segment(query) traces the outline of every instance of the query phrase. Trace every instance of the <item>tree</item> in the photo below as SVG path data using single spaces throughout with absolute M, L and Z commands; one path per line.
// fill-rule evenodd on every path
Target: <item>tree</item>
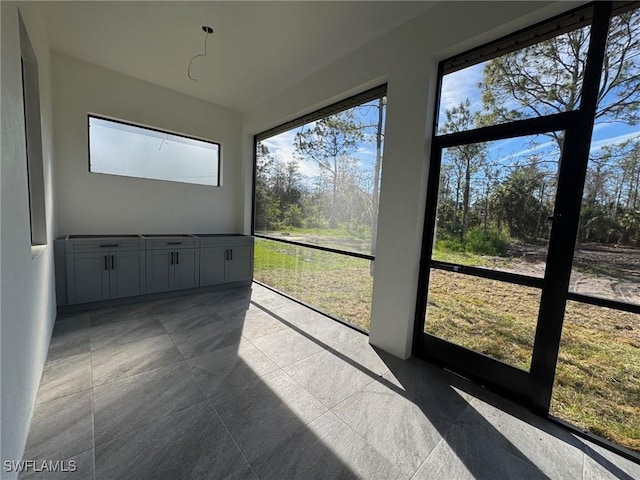
M 277 228 L 282 225 L 301 226 L 302 220 L 303 200 L 306 190 L 303 184 L 298 164 L 294 161 L 284 161 L 270 153 L 266 145 L 258 143 L 256 150 L 256 174 L 255 197 L 256 206 L 255 219 L 256 230 L 268 230 Z
M 269 230 L 274 218 L 274 199 L 270 190 L 269 180 L 271 171 L 274 163 L 274 158 L 267 146 L 260 142 L 256 145 L 256 166 L 255 189 L 255 229 L 259 231 Z
M 444 150 L 444 166 L 451 171 L 455 178 L 455 197 L 452 230 L 460 235 L 462 240 L 468 227 L 471 192 L 471 179 L 473 174 L 485 160 L 486 145 L 475 143 L 455 146 Z M 445 121 L 443 127 L 443 133 L 448 133 L 471 129 L 476 125 L 477 116 L 471 114 L 470 101 L 466 99 L 457 106 L 445 111 Z M 458 226 L 458 206 L 462 192 L 462 218 Z
M 481 117 L 481 123 L 486 125 L 506 122 L 534 116 L 540 116 L 574 110 L 580 105 L 589 38 L 589 27 L 583 27 L 498 57 L 488 61 L 484 68 L 484 75 L 480 85 L 485 113 Z M 624 122 L 634 126 L 639 120 L 638 110 L 640 103 L 640 76 L 638 70 L 638 56 L 640 52 L 640 11 L 634 10 L 617 16 L 612 19 L 599 91 L 596 118 L 603 122 Z M 554 139 L 561 151 L 564 137 L 562 132 L 551 132 L 547 134 Z
M 492 201 L 495 210 L 498 214 L 500 219 L 506 222 L 512 237 L 527 240 L 535 239 L 539 234 L 539 220 L 541 213 L 549 213 L 550 211 L 541 201 L 540 191 L 544 186 L 544 174 L 534 165 L 529 165 L 525 167 L 518 167 L 514 169 L 496 191 L 493 196 Z
M 331 228 L 335 228 L 337 224 L 338 198 L 339 182 L 341 178 L 342 168 L 347 166 L 350 160 L 350 156 L 356 149 L 359 142 L 363 140 L 363 131 L 352 109 L 325 117 L 315 122 L 313 126 L 296 134 L 294 142 L 296 153 L 300 159 L 313 161 L 328 178 L 332 194 L 329 215 L 329 223 Z

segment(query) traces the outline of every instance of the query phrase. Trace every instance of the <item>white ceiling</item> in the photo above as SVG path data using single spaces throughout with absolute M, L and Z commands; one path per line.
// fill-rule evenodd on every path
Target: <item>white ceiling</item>
M 49 42 L 53 50 L 199 98 L 242 111 L 246 110 L 302 79 L 316 70 L 353 51 L 430 8 L 433 2 L 368 1 L 316 2 L 246 2 L 242 1 L 108 2 L 81 1 L 55 2 L 41 2 Z M 203 25 L 211 25 L 216 32 L 208 38 L 207 56 L 194 59 L 191 74 L 199 81 L 190 81 L 187 76 L 187 67 L 191 56 L 202 52 L 204 38 Z

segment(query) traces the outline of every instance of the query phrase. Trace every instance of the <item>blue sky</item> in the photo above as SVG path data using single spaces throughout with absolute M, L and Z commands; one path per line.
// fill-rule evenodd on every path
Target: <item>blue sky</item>
M 439 116 L 439 124 L 442 125 L 445 111 L 469 99 L 472 113 L 482 111 L 481 91 L 477 85 L 482 81 L 484 62 L 447 75 L 443 78 Z M 530 155 L 551 156 L 555 159 L 558 155 L 553 150 L 555 144 L 546 136 L 537 136 L 533 145 L 530 137 L 523 139 L 517 138 L 495 143 L 500 146 L 489 150 L 489 156 L 506 167 L 518 161 L 523 162 Z M 313 123 L 303 126 L 262 141 L 277 159 L 284 162 L 297 161 L 301 173 L 308 178 L 317 176 L 320 168 L 312 161 L 299 160 L 294 155 L 294 137 L 301 129 L 313 127 Z M 591 152 L 594 154 L 605 146 L 617 144 L 640 137 L 640 126 L 620 123 L 607 123 L 602 121 L 594 127 Z M 360 167 L 364 170 L 372 170 L 375 162 L 375 144 L 371 141 L 361 143 L 352 156 L 358 159 Z M 361 110 L 364 120 L 373 123 L 377 116 L 376 108 Z
M 472 113 L 478 112 L 482 110 L 481 92 L 478 86 L 482 79 L 482 74 L 485 63 L 481 63 L 445 76 L 442 83 L 441 103 L 438 117 L 439 125 L 443 124 L 445 111 L 452 108 L 469 98 Z M 640 126 L 624 124 L 620 122 L 608 123 L 599 118 L 599 122 L 595 125 L 592 138 L 591 153 L 596 154 L 599 150 L 608 145 L 619 145 L 626 141 L 640 137 Z M 510 140 L 509 151 L 510 149 L 509 159 L 534 153 L 541 154 L 549 154 L 553 145 L 546 140 L 532 149 L 529 141 L 516 138 Z M 488 153 L 494 157 L 499 156 L 497 151 Z M 503 148 L 507 143 L 501 143 Z
M 303 176 L 310 178 L 315 177 L 319 174 L 320 169 L 316 163 L 312 161 L 306 161 L 296 158 L 295 153 L 294 140 L 296 134 L 304 129 L 308 129 L 313 128 L 314 121 L 303 126 L 288 131 L 261 141 L 277 159 L 283 162 L 296 161 Z M 351 153 L 351 157 L 357 159 L 359 167 L 364 171 L 372 171 L 375 165 L 376 153 L 375 140 L 360 142 L 355 152 Z M 377 111 L 375 108 L 363 109 L 359 109 L 361 119 L 368 124 L 372 124 L 377 122 Z

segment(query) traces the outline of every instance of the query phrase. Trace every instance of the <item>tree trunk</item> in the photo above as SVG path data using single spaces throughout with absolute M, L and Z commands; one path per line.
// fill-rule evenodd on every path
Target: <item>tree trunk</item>
M 332 196 L 331 209 L 329 219 L 329 224 L 330 228 L 337 228 L 336 213 L 336 209 L 338 208 L 337 199 L 338 175 L 338 160 L 336 156 L 334 159 L 334 165 L 332 187 Z
M 466 232 L 467 228 L 468 220 L 468 215 L 470 196 L 470 187 L 471 165 L 471 160 L 467 158 L 466 164 L 465 179 L 465 183 L 463 195 L 463 211 L 461 231 L 460 235 L 462 240 L 464 240 L 464 236 Z

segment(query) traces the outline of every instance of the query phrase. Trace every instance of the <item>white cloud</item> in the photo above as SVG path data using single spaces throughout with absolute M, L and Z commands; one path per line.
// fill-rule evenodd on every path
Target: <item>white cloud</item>
M 628 133 L 591 142 L 591 152 L 598 151 L 609 145 L 617 145 L 625 142 L 632 139 L 640 137 L 640 131 L 636 131 L 634 132 Z
M 554 139 L 543 143 L 535 143 L 530 147 L 513 153 L 508 156 L 513 158 L 526 156 L 530 154 L 552 149 L 555 150 L 557 144 Z
M 440 102 L 441 119 L 446 110 L 455 107 L 468 98 L 471 104 L 471 112 L 479 111 L 481 106 L 480 91 L 478 84 L 482 80 L 483 74 L 484 62 L 458 71 L 447 75 L 443 77 Z
M 299 170 L 303 176 L 316 176 L 319 172 L 319 167 L 314 162 L 297 159 L 294 153 L 295 149 L 294 142 L 295 136 L 298 130 L 294 129 L 280 134 L 261 141 L 268 148 L 270 153 L 274 155 L 279 161 L 287 162 L 294 161 L 299 165 Z

